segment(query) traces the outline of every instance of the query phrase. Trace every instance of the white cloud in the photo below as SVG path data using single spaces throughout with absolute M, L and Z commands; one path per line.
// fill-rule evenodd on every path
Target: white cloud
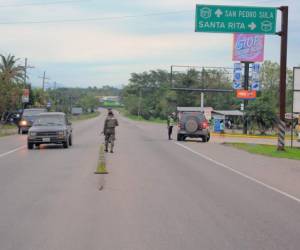
M 194 21 L 192 11 L 190 16 L 182 15 L 177 23 L 173 21 L 176 16 L 141 18 L 112 21 L 53 24 L 1 25 L 0 53 L 11 53 L 20 58 L 28 57 L 31 63 L 39 70 L 51 67 L 53 78 L 58 81 L 78 85 L 83 82 L 98 82 L 105 83 L 126 82 L 132 72 L 140 72 L 152 69 L 163 68 L 168 70 L 171 64 L 220 66 L 231 64 L 231 56 L 232 36 L 228 34 L 203 34 L 193 32 Z M 120 9 L 111 7 L 112 12 L 103 12 L 101 8 L 89 9 L 80 5 L 56 5 L 38 6 L 27 8 L 0 8 L 0 21 L 44 20 L 67 19 L 78 19 L 94 17 L 113 17 L 127 15 L 178 10 L 193 10 L 199 1 L 191 0 L 155 0 L 151 1 L 133 0 L 124 0 L 123 7 L 128 3 L 128 8 Z M 290 3 L 290 26 L 291 30 L 297 31 L 299 5 L 292 1 L 271 1 L 267 4 L 257 0 L 241 1 L 236 0 L 228 1 L 215 0 L 213 4 L 234 4 L 236 5 L 254 3 L 272 6 L 285 3 Z M 267 41 L 266 57 L 274 59 L 279 58 L 279 49 L 278 40 L 271 35 Z M 299 49 L 296 34 L 291 32 L 289 52 L 293 62 L 297 60 Z M 212 4 L 210 0 L 202 0 L 202 4 Z M 104 2 L 106 9 L 110 9 L 108 3 Z M 66 67 L 74 73 L 65 72 Z M 94 66 L 98 64 L 109 64 L 105 66 Z M 65 65 L 75 65 L 71 69 Z M 131 10 L 130 6 L 138 7 Z M 141 12 L 135 13 L 138 8 Z

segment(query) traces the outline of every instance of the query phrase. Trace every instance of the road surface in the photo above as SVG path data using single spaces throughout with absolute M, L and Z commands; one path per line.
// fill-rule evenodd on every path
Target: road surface
M 74 124 L 74 146 L 68 149 L 53 146 L 29 151 L 25 148 L 26 136 L 17 135 L 0 139 L 0 250 L 7 250 L 149 250 L 190 250 L 207 249 L 220 250 L 271 249 L 298 250 L 300 246 L 300 163 L 296 161 L 255 156 L 248 153 L 215 143 L 202 143 L 194 140 L 179 143 L 167 140 L 166 126 L 139 122 L 134 122 L 122 117 L 118 116 L 120 126 L 117 131 L 115 154 L 106 153 L 108 176 L 93 175 L 97 165 L 99 146 L 104 140 L 99 136 L 103 122 L 103 116 Z M 99 192 L 99 184 L 105 187 Z

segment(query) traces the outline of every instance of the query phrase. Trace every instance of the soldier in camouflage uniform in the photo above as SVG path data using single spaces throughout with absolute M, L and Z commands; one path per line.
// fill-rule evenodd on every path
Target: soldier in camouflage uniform
M 107 117 L 105 120 L 103 132 L 105 137 L 105 152 L 108 152 L 108 146 L 110 142 L 111 147 L 110 148 L 110 152 L 113 153 L 114 144 L 115 138 L 115 127 L 118 126 L 118 120 L 115 118 L 113 113 L 111 109 L 110 110 L 109 108 Z

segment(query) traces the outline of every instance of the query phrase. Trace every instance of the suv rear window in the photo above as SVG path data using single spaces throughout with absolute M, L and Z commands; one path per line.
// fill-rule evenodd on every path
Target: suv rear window
M 199 122 L 205 121 L 206 119 L 203 113 L 201 112 L 183 112 L 181 113 L 183 114 L 179 115 L 179 119 L 184 122 L 189 118 L 192 117 L 196 117 Z

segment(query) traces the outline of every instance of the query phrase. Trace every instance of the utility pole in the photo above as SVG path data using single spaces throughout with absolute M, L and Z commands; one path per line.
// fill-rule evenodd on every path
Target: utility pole
M 47 71 L 44 71 L 43 78 L 42 86 L 43 92 L 45 89 L 44 88 L 45 84 L 46 72 Z
M 46 80 L 50 80 L 50 78 L 47 78 L 46 75 L 46 71 L 44 71 L 43 76 L 44 77 L 38 77 L 42 79 L 42 90 L 45 91 L 45 82 Z
M 31 68 L 35 68 L 33 66 L 29 66 L 28 64 L 28 60 L 29 59 L 25 58 L 24 73 L 24 77 L 23 82 L 24 80 L 24 85 L 26 88 L 27 76 L 27 69 Z
M 25 62 L 24 73 L 24 86 L 26 87 L 27 72 L 27 66 L 28 60 L 29 59 L 25 58 Z
M 24 78 L 23 80 L 24 88 L 28 89 L 26 88 L 30 86 L 27 86 L 27 69 L 30 68 L 35 68 L 32 66 L 28 66 L 28 60 L 29 59 L 25 58 L 24 71 Z M 22 113 L 26 105 L 27 104 L 22 102 L 24 101 L 21 101 Z

